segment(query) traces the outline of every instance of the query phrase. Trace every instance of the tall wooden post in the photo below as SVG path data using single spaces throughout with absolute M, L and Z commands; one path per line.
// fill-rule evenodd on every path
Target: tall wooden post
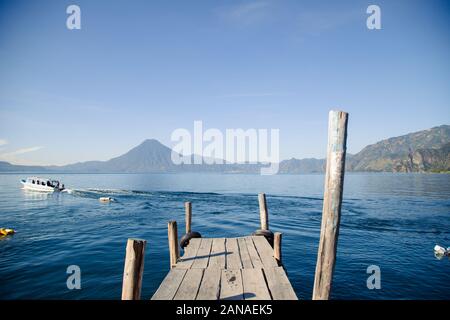
M 340 111 L 330 111 L 329 115 L 327 160 L 325 178 L 323 209 L 320 238 L 316 268 L 313 295 L 313 300 L 328 300 L 330 293 L 334 269 L 339 231 L 345 166 L 347 129 L 348 113 Z
M 177 261 L 179 257 L 178 238 L 177 229 L 177 222 L 175 221 L 169 221 L 168 226 L 168 239 L 169 243 L 170 261 L 170 266 L 171 268 L 176 265 Z
M 128 239 L 126 249 L 126 253 L 124 270 L 123 279 L 122 296 L 122 300 L 140 300 L 141 295 L 142 281 L 144 266 L 144 260 L 146 241 L 138 239 Z
M 282 241 L 282 233 L 278 232 L 275 232 L 274 235 L 274 256 L 280 265 L 282 264 L 282 253 L 281 249 Z
M 268 213 L 267 208 L 266 197 L 264 193 L 260 193 L 258 196 L 259 206 L 260 214 L 261 230 L 269 230 L 269 226 Z
M 192 213 L 192 206 L 191 202 L 185 202 L 185 206 L 186 222 L 186 234 L 190 233 L 191 231 Z

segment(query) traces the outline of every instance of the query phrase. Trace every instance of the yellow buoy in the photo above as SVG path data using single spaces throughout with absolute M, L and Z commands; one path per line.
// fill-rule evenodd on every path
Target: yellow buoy
M 2 228 L 0 228 L 0 236 L 5 236 L 14 234 L 16 232 L 12 229 Z

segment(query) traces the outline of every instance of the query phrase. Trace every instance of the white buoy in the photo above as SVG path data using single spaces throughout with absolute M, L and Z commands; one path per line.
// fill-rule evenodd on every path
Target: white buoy
M 446 250 L 445 248 L 438 245 L 435 245 L 434 250 L 434 254 L 436 258 L 440 260 L 445 256 L 446 256 L 450 257 L 450 248 L 449 246 Z
M 445 255 L 446 251 L 446 249 L 445 248 L 438 245 L 435 245 L 434 250 L 435 253 L 441 255 Z
M 111 197 L 100 197 L 99 200 L 101 202 L 110 202 L 115 200 Z

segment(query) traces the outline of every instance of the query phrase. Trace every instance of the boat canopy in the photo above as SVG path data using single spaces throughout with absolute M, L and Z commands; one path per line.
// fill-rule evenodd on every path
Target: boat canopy
M 58 180 L 52 180 L 44 178 L 34 177 L 28 177 L 26 181 L 27 183 L 40 185 L 52 187 L 59 187 L 60 183 Z

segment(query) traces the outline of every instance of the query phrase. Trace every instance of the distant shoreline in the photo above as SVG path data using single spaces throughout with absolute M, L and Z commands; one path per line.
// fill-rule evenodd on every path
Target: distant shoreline
M 157 175 L 161 174 L 182 175 L 188 174 L 191 175 L 240 175 L 244 176 L 246 175 L 257 176 L 261 174 L 257 173 L 241 173 L 207 172 L 78 172 L 34 171 L 20 171 L 16 172 L 6 171 L 0 171 L 0 175 L 23 175 L 28 174 L 51 175 L 63 174 L 66 175 L 142 175 Z M 420 172 L 399 172 L 377 171 L 346 171 L 345 174 L 349 174 L 353 175 L 360 174 L 371 174 L 375 175 L 382 174 L 408 175 L 435 174 L 450 174 L 450 171 L 434 172 L 430 171 Z M 312 172 L 308 173 L 279 173 L 272 176 L 291 176 L 314 175 L 324 175 L 326 172 Z
M 228 162 L 222 159 L 215 159 L 211 164 L 202 162 L 198 164 L 194 162 L 175 164 L 172 160 L 172 149 L 154 139 L 147 139 L 140 144 L 123 154 L 106 161 L 94 161 L 80 162 L 61 166 L 15 165 L 5 161 L 0 161 L 0 172 L 75 173 L 167 173 L 212 173 L 235 174 L 260 174 L 262 168 L 266 168 L 268 164 L 259 162 L 255 163 L 242 161 L 238 163 Z M 412 173 L 450 173 L 450 125 L 443 125 L 438 127 L 384 140 L 367 146 L 357 153 L 346 155 L 346 172 L 379 172 Z M 277 170 L 273 174 L 300 174 L 321 173 L 325 172 L 326 159 L 306 158 L 300 159 L 292 158 L 273 163 L 278 163 Z

